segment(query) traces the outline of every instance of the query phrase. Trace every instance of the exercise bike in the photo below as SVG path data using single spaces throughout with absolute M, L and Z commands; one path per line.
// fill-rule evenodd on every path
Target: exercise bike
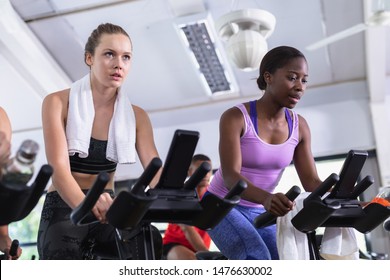
M 53 172 L 51 165 L 43 165 L 39 171 L 34 181 L 29 186 L 25 185 L 0 182 L 0 225 L 7 225 L 13 222 L 19 221 L 25 218 L 34 208 L 42 195 Z M 19 241 L 16 238 L 12 243 L 10 250 L 9 255 L 15 256 L 19 245 Z M 0 259 L 6 259 L 9 257 L 5 255 L 0 255 Z
M 357 197 L 360 195 L 372 185 L 374 181 L 373 177 L 369 175 L 365 177 L 356 184 L 362 168 L 368 155 L 367 151 L 350 150 L 339 174 L 332 173 L 318 188 L 307 196 L 303 202 L 303 208 L 292 218 L 291 222 L 294 227 L 301 232 L 307 235 L 309 253 L 312 260 L 318 260 L 322 259 L 320 255 L 320 248 L 316 234 L 317 227 L 346 227 L 353 228 L 362 233 L 368 233 L 384 222 L 390 215 L 390 208 L 376 203 L 371 203 L 363 207 Z M 255 226 L 264 226 L 264 217 L 271 214 L 265 213 L 263 217 L 258 217 L 257 222 L 255 220 Z
M 148 260 L 159 259 L 155 248 L 152 223 L 181 223 L 195 226 L 205 230 L 212 228 L 239 202 L 241 193 L 246 187 L 246 183 L 240 180 L 228 195 L 224 199 L 213 195 L 208 195 L 200 201 L 195 190 L 196 186 L 211 169 L 210 163 L 204 162 L 188 180 L 186 180 L 188 169 L 199 138 L 199 133 L 195 131 L 181 130 L 176 130 L 174 134 L 158 184 L 153 189 L 147 187 L 157 172 L 162 166 L 162 162 L 158 157 L 152 160 L 134 185 L 127 190 L 121 191 L 114 200 L 106 215 L 108 223 L 115 227 L 116 233 L 117 254 L 111 258 Z M 101 194 L 108 179 L 107 174 L 101 173 L 81 204 L 71 212 L 71 220 L 75 225 L 82 226 L 93 222 L 97 222 L 91 213 L 92 208 Z
M 314 191 L 305 198 L 303 204 L 304 207 L 295 215 L 291 221 L 293 226 L 298 230 L 307 235 L 309 255 L 311 260 L 317 260 L 321 259 L 320 253 L 319 236 L 315 235 L 317 227 L 351 227 L 363 233 L 368 233 L 378 226 L 383 223 L 384 229 L 390 231 L 390 207 L 386 207 L 376 203 L 372 203 L 363 208 L 357 198 L 362 193 L 372 185 L 374 181 L 372 176 L 367 176 L 356 184 L 362 168 L 369 153 L 363 151 L 351 150 L 348 154 L 339 175 L 333 173 Z M 275 224 L 277 217 L 267 211 L 254 219 L 254 227 L 264 227 Z M 207 252 L 197 252 L 197 259 L 225 259 L 221 253 Z M 297 198 L 301 191 L 299 187 L 293 186 L 285 195 L 292 201 Z

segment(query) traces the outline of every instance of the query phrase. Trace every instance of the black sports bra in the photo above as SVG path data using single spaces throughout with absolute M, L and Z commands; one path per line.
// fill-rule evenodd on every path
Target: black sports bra
M 92 138 L 90 140 L 90 144 L 88 153 L 88 157 L 84 158 L 80 158 L 78 153 L 72 156 L 69 156 L 70 162 L 71 171 L 76 172 L 88 174 L 97 174 L 101 172 L 105 172 L 110 173 L 116 170 L 117 163 L 106 159 L 106 155 L 107 141 L 103 140 L 99 140 Z

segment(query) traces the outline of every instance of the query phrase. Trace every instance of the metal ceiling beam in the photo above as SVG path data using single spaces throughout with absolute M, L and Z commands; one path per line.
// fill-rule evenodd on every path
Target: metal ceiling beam
M 0 9 L 2 12 L 0 19 L 0 51 L 8 61 L 30 86 L 34 89 L 34 93 L 43 98 L 47 93 L 55 91 L 60 88 L 64 88 L 70 86 L 70 80 L 67 76 L 56 63 L 34 35 L 23 20 L 16 13 L 8 0 L 0 0 Z

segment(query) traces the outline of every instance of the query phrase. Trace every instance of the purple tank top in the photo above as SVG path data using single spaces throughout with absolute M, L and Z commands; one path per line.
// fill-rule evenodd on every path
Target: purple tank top
M 282 175 L 284 170 L 292 161 L 295 149 L 299 142 L 299 126 L 297 113 L 293 112 L 292 125 L 292 129 L 289 137 L 286 142 L 279 144 L 269 144 L 260 139 L 257 133 L 249 115 L 244 105 L 240 104 L 235 107 L 240 109 L 244 117 L 245 123 L 245 130 L 240 140 L 242 160 L 241 174 L 249 180 L 256 186 L 264 190 L 272 193 L 279 181 Z M 224 183 L 220 167 L 215 174 L 209 186 L 208 191 L 220 197 L 224 197 L 228 191 Z M 263 206 L 243 199 L 241 198 L 240 205 L 251 207 L 261 207 Z

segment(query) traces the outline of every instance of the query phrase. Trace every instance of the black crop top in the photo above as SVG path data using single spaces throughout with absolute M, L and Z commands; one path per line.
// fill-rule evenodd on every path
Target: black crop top
M 88 174 L 97 174 L 100 172 L 106 172 L 110 173 L 116 170 L 117 163 L 106 159 L 106 155 L 107 141 L 90 138 L 90 144 L 88 153 L 88 157 L 84 158 L 80 158 L 78 153 L 72 156 L 69 156 L 70 162 L 71 171 L 76 172 Z

